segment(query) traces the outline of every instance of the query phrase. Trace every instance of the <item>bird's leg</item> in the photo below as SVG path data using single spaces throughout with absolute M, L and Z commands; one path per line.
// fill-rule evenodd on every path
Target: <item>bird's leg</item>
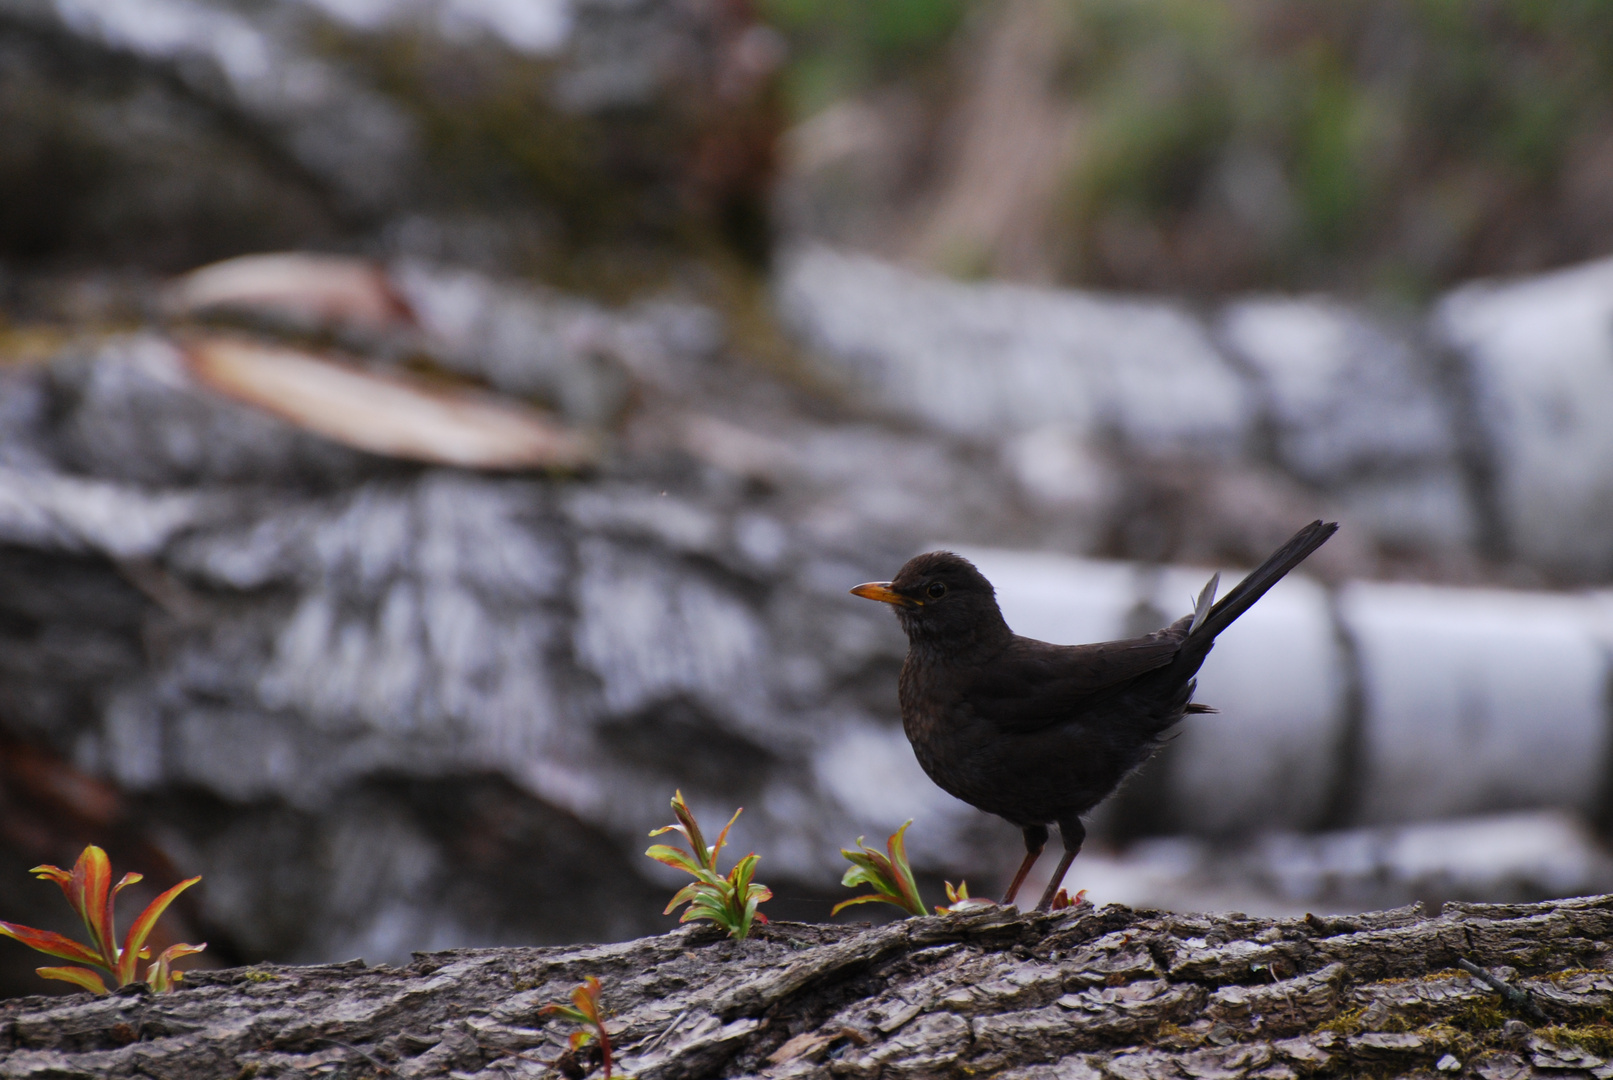
M 1059 826 L 1064 849 L 1064 853 L 1037 906 L 1038 911 L 1049 911 L 1053 901 L 1071 864 L 1081 849 L 1085 836 L 1085 827 L 1078 817 L 1073 815 L 1067 819 L 1060 819 Z
M 1024 826 L 1023 835 L 1027 853 L 1012 881 L 1002 902 L 1003 907 L 1012 904 L 1026 876 L 1042 853 L 1049 835 L 1046 826 L 1042 825 Z

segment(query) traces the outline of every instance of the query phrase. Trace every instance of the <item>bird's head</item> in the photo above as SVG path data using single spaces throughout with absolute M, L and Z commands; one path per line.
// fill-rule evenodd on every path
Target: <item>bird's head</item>
M 892 581 L 866 583 L 849 590 L 855 595 L 893 605 L 909 641 L 989 641 L 1011 633 L 1001 615 L 992 585 L 969 560 L 950 552 L 939 551 L 920 555 L 908 561 Z

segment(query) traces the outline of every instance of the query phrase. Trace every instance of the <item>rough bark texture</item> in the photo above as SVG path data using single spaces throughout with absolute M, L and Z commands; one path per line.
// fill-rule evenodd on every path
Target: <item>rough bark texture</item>
M 1613 895 L 1533 905 L 1448 905 L 1433 918 L 1414 907 L 1333 920 L 1163 914 L 1111 906 L 1035 916 L 999 908 L 906 920 L 873 929 L 783 923 L 734 944 L 706 925 L 616 945 L 423 952 L 408 967 L 259 967 L 197 973 L 186 990 L 158 997 L 137 990 L 104 998 L 20 999 L 0 1005 L 0 1077 L 541 1076 L 554 1072 L 571 1025 L 539 1014 L 589 974 L 602 978 L 619 1073 L 655 1080 L 721 1076 L 915 1078 L 991 1075 L 1011 1078 L 1401 1076 L 1432 1073 L 1482 1078 L 1613 1074 L 1608 935 L 1613 929 Z M 1533 998 L 1510 1005 L 1493 989 L 1455 966 L 1468 958 Z

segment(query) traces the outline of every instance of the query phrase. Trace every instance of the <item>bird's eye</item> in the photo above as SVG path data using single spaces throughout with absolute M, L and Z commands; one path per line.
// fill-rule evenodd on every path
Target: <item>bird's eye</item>
M 938 599 L 945 595 L 947 590 L 946 586 L 943 582 L 935 581 L 930 584 L 926 590 L 926 594 L 932 599 Z

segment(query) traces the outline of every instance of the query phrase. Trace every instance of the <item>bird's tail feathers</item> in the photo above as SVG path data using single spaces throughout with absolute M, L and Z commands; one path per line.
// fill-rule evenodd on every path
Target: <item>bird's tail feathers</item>
M 1189 634 L 1198 629 L 1202 624 L 1207 615 L 1214 600 L 1219 581 L 1220 575 L 1218 571 L 1211 578 L 1200 593 L 1195 605 L 1193 620 L 1189 628 Z
M 1207 595 L 1213 597 L 1213 587 L 1218 579 L 1213 579 L 1199 599 L 1199 606 L 1185 643 L 1202 643 L 1206 647 L 1223 630 L 1246 611 L 1277 582 L 1330 538 L 1338 529 L 1337 523 L 1317 520 L 1301 530 L 1206 612 L 1202 611 Z

